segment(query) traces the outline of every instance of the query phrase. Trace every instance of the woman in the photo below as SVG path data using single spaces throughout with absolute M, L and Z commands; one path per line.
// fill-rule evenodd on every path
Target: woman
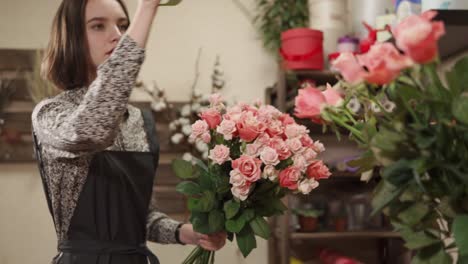
M 203 235 L 193 231 L 192 225 L 180 223 L 157 211 L 148 209 L 158 157 L 158 149 L 152 117 L 129 105 L 128 100 L 144 57 L 144 49 L 160 0 L 139 0 L 134 22 L 130 25 L 127 9 L 121 0 L 63 0 L 54 19 L 51 38 L 43 64 L 43 74 L 64 92 L 55 97 L 44 100 L 35 107 L 32 118 L 36 150 L 48 203 L 53 218 L 58 239 L 58 252 L 52 263 L 69 264 L 111 263 L 116 264 L 159 263 L 157 259 L 144 244 L 146 240 L 162 243 L 174 243 L 199 245 L 208 250 L 218 250 L 225 244 L 226 234 Z

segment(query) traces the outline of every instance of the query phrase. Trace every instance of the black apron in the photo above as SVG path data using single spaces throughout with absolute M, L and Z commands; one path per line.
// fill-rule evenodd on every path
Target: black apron
M 149 203 L 152 195 L 153 183 L 159 157 L 159 146 L 157 142 L 154 123 L 151 113 L 143 111 L 143 118 L 151 152 L 105 151 L 94 154 L 84 186 L 73 214 L 68 232 L 68 240 L 58 242 L 58 253 L 52 263 L 57 264 L 147 264 L 160 264 L 157 258 L 146 246 L 146 225 Z M 48 205 L 51 212 L 51 202 L 40 153 L 40 148 L 34 135 L 35 148 Z

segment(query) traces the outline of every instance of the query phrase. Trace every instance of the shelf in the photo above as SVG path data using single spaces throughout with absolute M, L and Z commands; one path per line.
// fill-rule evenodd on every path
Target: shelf
M 9 114 L 26 113 L 30 113 L 33 111 L 34 107 L 34 103 L 31 101 L 13 101 L 5 107 L 4 112 L 5 113 Z
M 314 80 L 317 82 L 317 85 L 323 85 L 327 83 L 327 82 L 333 85 L 334 83 L 338 82 L 337 73 L 327 70 L 294 70 L 292 71 L 286 71 L 287 76 L 288 75 L 294 75 L 297 77 L 302 78 L 306 78 Z
M 399 233 L 391 231 L 350 231 L 346 232 L 323 232 L 307 233 L 303 233 L 299 232 L 291 233 L 290 238 L 294 240 L 315 239 L 323 239 L 330 238 L 328 239 L 339 238 L 400 238 Z

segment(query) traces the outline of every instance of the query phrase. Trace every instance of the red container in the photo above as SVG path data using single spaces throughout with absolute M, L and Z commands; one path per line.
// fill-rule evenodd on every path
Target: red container
M 283 32 L 281 35 L 281 46 L 280 53 L 283 59 L 283 63 L 285 68 L 290 70 L 303 69 L 322 70 L 324 66 L 323 43 L 323 32 L 321 31 L 308 28 L 295 28 Z

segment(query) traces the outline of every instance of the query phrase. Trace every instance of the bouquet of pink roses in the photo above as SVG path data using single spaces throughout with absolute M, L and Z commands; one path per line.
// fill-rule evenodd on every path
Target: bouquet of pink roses
M 328 178 L 331 174 L 322 161 L 317 159 L 317 155 L 324 151 L 324 146 L 318 141 L 311 140 L 306 127 L 296 123 L 292 117 L 269 105 L 253 104 L 239 104 L 226 109 L 219 95 L 215 94 L 210 97 L 210 108 L 200 114 L 200 119 L 192 125 L 191 139 L 195 141 L 199 140 L 208 144 L 210 161 L 207 165 L 198 160 L 188 161 L 178 159 L 173 162 L 173 167 L 177 175 L 184 180 L 177 187 L 178 191 L 188 196 L 188 207 L 191 212 L 190 221 L 196 231 L 205 234 L 226 231 L 231 242 L 235 236 L 239 248 L 245 258 L 256 246 L 255 234 L 267 240 L 270 235 L 269 225 L 264 218 L 283 213 L 287 209 L 280 199 L 289 192 L 308 194 L 319 185 L 318 180 Z M 214 253 L 197 247 L 183 263 L 214 263 Z

